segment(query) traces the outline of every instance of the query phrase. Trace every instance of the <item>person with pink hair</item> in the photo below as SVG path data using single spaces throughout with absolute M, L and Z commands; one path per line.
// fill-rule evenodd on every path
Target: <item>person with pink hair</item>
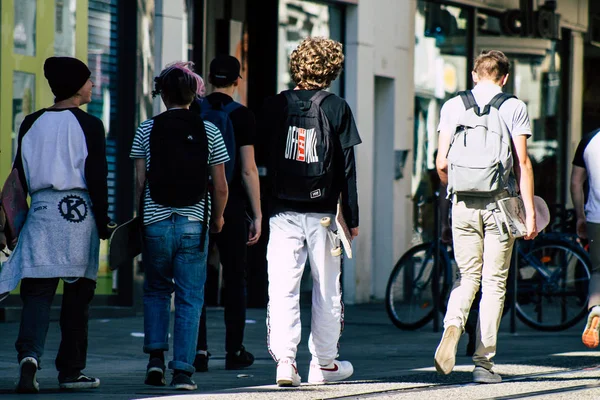
M 140 212 L 143 223 L 144 302 L 144 350 L 149 356 L 145 383 L 154 386 L 165 386 L 165 351 L 169 350 L 169 332 L 171 296 L 175 292 L 175 320 L 173 338 L 173 360 L 168 363 L 173 371 L 172 387 L 181 390 L 195 390 L 197 386 L 191 377 L 195 371 L 193 367 L 200 316 L 203 305 L 207 263 L 207 230 L 209 222 L 212 233 L 220 232 L 224 223 L 223 214 L 228 195 L 224 164 L 229 158 L 221 133 L 215 125 L 204 121 L 197 113 L 188 109 L 195 98 L 204 94 L 205 86 L 201 77 L 193 72 L 191 62 L 177 62 L 166 66 L 155 80 L 154 96 L 159 95 L 168 110 L 140 124 L 135 135 L 130 155 L 135 162 L 136 198 L 140 200 Z M 209 175 L 212 179 L 212 200 L 208 188 Z

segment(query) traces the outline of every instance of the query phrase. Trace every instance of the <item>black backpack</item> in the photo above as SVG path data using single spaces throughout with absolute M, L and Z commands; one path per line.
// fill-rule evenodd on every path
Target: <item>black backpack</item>
M 330 122 L 320 106 L 324 100 L 330 93 L 323 91 L 316 92 L 309 101 L 302 101 L 293 90 L 283 92 L 287 101 L 286 120 L 272 143 L 275 147 L 272 154 L 274 158 L 274 183 L 273 188 L 275 197 L 284 200 L 303 202 L 321 202 L 329 197 L 335 175 L 333 159 L 336 145 Z
M 197 113 L 183 109 L 176 109 L 167 111 L 153 118 L 154 122 L 150 136 L 150 163 L 148 175 L 148 181 L 151 198 L 160 205 L 171 207 L 181 207 L 190 206 L 198 203 L 206 196 L 208 176 L 208 141 L 203 120 Z

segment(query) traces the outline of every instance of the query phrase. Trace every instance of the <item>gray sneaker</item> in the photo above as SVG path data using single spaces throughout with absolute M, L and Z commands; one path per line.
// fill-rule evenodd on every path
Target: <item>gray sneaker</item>
M 501 383 L 502 379 L 500 375 L 482 367 L 476 366 L 473 372 L 473 382 L 478 383 L 486 384 Z
M 445 375 L 447 375 L 451 373 L 455 365 L 456 352 L 461 333 L 460 329 L 456 326 L 448 326 L 445 330 L 441 341 L 436 351 L 434 358 L 435 367 L 438 373 Z

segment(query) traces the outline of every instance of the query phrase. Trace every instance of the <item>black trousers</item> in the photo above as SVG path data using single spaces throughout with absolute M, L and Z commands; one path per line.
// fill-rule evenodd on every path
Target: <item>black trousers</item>
M 228 201 L 224 214 L 225 223 L 222 231 L 214 239 L 219 251 L 219 255 L 223 270 L 224 289 L 223 293 L 224 317 L 226 329 L 225 348 L 228 353 L 237 352 L 242 347 L 245 326 L 247 302 L 246 295 L 247 254 L 248 228 L 246 220 L 245 202 L 234 195 Z M 200 322 L 197 346 L 197 350 L 207 350 L 206 305 L 204 305 Z
M 56 367 L 59 372 L 59 379 L 77 374 L 85 368 L 87 356 L 89 305 L 93 297 L 97 282 L 85 278 L 81 278 L 73 283 L 65 283 L 60 316 L 61 342 L 55 362 Z M 26 278 L 21 281 L 20 295 L 23 302 L 20 330 L 15 346 L 18 353 L 18 362 L 27 357 L 34 357 L 39 364 L 44 351 L 45 342 L 49 326 L 50 309 L 60 278 Z

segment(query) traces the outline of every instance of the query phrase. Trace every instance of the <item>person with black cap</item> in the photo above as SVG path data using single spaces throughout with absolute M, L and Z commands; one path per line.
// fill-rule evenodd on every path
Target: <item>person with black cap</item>
M 105 131 L 102 121 L 78 108 L 91 102 L 94 84 L 90 78 L 91 72 L 82 61 L 67 57 L 51 57 L 45 61 L 44 72 L 55 98 L 55 104 L 27 116 L 20 127 L 17 152 L 13 167 L 17 171 L 25 193 L 31 196 L 30 208 L 15 249 L 3 266 L 0 275 L 0 294 L 12 290 L 21 281 L 20 294 L 23 304 L 20 329 L 16 343 L 19 366 L 19 377 L 16 390 L 21 393 L 37 393 L 40 389 L 35 375 L 40 366 L 50 319 L 50 308 L 60 280 L 64 281 L 60 322 L 62 338 L 56 359 L 59 385 L 62 389 L 98 388 L 100 380 L 81 373 L 86 366 L 88 339 L 88 315 L 89 305 L 94 295 L 99 264 L 99 239 L 108 239 L 116 225 L 108 218 L 107 164 L 105 149 Z
M 210 65 L 209 81 L 214 87 L 214 92 L 200 101 L 200 107 L 203 118 L 218 124 L 228 149 L 230 160 L 226 165 L 226 171 L 228 176 L 229 196 L 224 214 L 225 224 L 222 231 L 215 239 L 223 269 L 223 278 L 225 286 L 224 299 L 224 307 L 226 330 L 225 346 L 226 350 L 226 369 L 232 370 L 244 368 L 253 364 L 254 356 L 244 348 L 243 343 L 246 315 L 246 293 L 247 247 L 257 243 L 261 234 L 262 215 L 260 201 L 259 177 L 254 155 L 255 133 L 255 116 L 248 108 L 232 99 L 240 80 L 240 63 L 234 56 L 221 55 L 213 59 Z M 208 358 L 206 326 L 206 310 L 204 306 L 200 324 L 197 346 L 197 353 L 194 365 L 197 372 L 206 372 L 208 368 Z M 247 202 L 251 209 L 252 217 L 246 218 Z M 223 123 L 218 123 L 220 118 Z

